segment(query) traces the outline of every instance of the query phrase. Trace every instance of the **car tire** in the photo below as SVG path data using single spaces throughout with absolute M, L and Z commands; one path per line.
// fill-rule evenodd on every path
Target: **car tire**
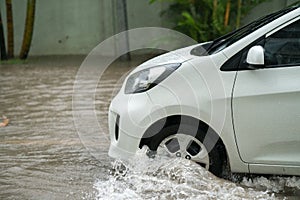
M 211 132 L 207 132 L 200 130 L 195 130 L 195 126 L 187 124 L 182 124 L 178 125 L 171 125 L 163 128 L 159 133 L 152 137 L 149 145 L 149 149 L 156 152 L 160 148 L 164 148 L 171 156 L 176 157 L 184 157 L 191 160 L 196 162 L 211 172 L 218 177 L 222 177 L 225 168 L 226 162 L 226 154 L 224 146 L 220 141 L 218 137 L 216 139 L 216 134 Z M 203 155 L 206 150 L 207 157 L 203 159 L 206 161 L 204 162 L 199 161 L 199 156 Z M 188 142 L 186 142 L 181 142 L 185 140 L 182 138 L 186 138 Z M 208 158 L 209 162 L 207 163 L 207 159 Z M 188 145 L 185 147 L 185 143 Z

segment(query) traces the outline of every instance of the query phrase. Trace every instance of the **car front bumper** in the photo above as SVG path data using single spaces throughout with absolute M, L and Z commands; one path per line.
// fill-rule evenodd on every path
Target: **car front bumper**
M 122 90 L 121 90 L 117 96 L 113 100 L 110 106 L 109 113 L 109 130 L 111 142 L 108 155 L 115 158 L 127 159 L 135 155 L 139 147 L 140 142 L 143 135 L 152 122 L 150 115 L 153 108 L 153 104 L 147 94 L 147 93 L 136 94 L 130 95 L 125 95 Z

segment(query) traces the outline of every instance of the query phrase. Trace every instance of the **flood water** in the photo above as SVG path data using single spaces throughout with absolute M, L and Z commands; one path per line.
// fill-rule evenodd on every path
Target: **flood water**
M 101 142 L 94 144 L 99 149 L 100 159 L 94 157 L 81 141 L 73 121 L 72 102 L 73 89 L 75 77 L 83 57 L 49 57 L 31 58 L 27 64 L 0 65 L 0 115 L 6 115 L 10 120 L 10 124 L 6 127 L 0 128 L 0 199 L 152 199 L 285 199 L 300 199 L 300 177 L 273 177 L 269 178 L 257 177 L 251 180 L 244 178 L 241 184 L 234 183 L 216 178 L 199 166 L 185 160 L 175 160 L 171 161 L 159 156 L 153 160 L 145 157 L 142 149 L 139 155 L 128 163 L 112 160 L 107 155 L 109 144 L 107 125 L 107 111 L 110 101 L 120 84 L 120 78 L 134 67 L 143 60 L 141 59 L 130 62 L 117 62 L 107 70 L 100 80 L 96 93 L 95 111 L 103 129 L 100 135 Z

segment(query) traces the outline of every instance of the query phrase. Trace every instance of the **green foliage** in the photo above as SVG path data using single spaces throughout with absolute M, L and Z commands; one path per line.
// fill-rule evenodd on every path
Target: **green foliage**
M 9 65 L 24 64 L 28 64 L 28 61 L 19 59 L 10 59 L 8 60 L 4 60 L 0 61 L 0 65 Z
M 206 41 L 211 40 L 237 28 L 240 26 L 240 21 L 253 7 L 267 0 L 150 0 L 150 4 L 159 1 L 169 2 L 170 4 L 169 8 L 161 13 L 168 17 L 169 17 L 173 20 L 174 24 L 174 29 L 179 31 L 191 37 L 197 41 Z

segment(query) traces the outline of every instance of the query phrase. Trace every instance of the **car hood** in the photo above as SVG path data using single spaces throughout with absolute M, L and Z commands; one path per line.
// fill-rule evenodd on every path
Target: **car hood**
M 191 50 L 197 46 L 201 45 L 203 44 L 196 44 L 198 45 L 194 45 L 176 50 L 169 52 L 151 59 L 143 63 L 133 70 L 131 74 L 151 67 L 161 65 L 175 63 L 182 63 L 197 57 L 200 57 L 190 54 Z

